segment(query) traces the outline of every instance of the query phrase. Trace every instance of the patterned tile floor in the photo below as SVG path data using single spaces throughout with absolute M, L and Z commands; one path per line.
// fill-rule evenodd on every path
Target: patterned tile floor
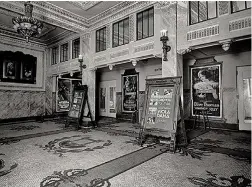
M 236 187 L 250 186 L 251 174 L 251 135 L 247 133 L 238 132 L 216 131 L 212 130 L 192 140 L 190 144 L 186 149 L 178 150 L 174 154 L 166 151 L 168 145 L 161 145 L 153 144 L 142 147 L 138 146 L 134 136 L 126 136 L 122 133 L 111 133 L 97 129 L 88 130 L 84 129 L 77 131 L 73 131 L 25 139 L 8 144 L 0 144 L 0 187 L 69 187 L 73 186 L 80 187 L 176 187 L 186 186 L 211 187 Z M 133 124 L 127 123 L 119 123 L 110 125 L 105 128 L 125 132 L 137 131 L 138 128 Z M 29 123 L 30 125 L 39 126 L 40 133 L 49 122 L 43 123 Z M 20 130 L 17 130 L 21 124 L 16 124 L 16 134 L 12 132 L 11 136 L 19 136 Z M 23 129 L 23 134 L 27 134 L 30 129 Z

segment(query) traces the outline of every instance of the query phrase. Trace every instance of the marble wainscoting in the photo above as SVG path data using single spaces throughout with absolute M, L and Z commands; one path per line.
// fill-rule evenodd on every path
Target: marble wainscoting
M 33 91 L 17 91 L 5 90 L 1 90 L 0 93 L 0 104 L 1 102 L 0 109 L 0 119 L 20 118 L 24 117 L 39 116 L 44 115 L 45 101 L 45 92 Z
M 45 107 L 46 115 L 52 115 L 53 113 L 54 111 L 55 113 L 55 108 L 53 106 L 54 102 L 55 102 L 57 101 L 53 100 L 54 98 L 53 91 L 52 93 L 53 87 L 53 78 L 51 77 L 47 77 L 46 79 L 45 94 Z
M 122 92 L 116 92 L 116 112 L 117 114 L 121 114 L 122 112 Z

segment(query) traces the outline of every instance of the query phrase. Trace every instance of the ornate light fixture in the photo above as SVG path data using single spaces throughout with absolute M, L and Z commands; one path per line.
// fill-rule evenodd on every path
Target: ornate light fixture
M 168 61 L 167 56 L 167 51 L 168 53 L 171 49 L 171 48 L 168 44 L 167 46 L 168 36 L 168 31 L 166 30 L 161 30 L 161 34 L 160 41 L 162 41 L 163 45 L 162 50 L 163 48 L 163 61 Z
M 78 62 L 80 63 L 80 68 L 81 72 L 83 67 L 84 70 L 86 67 L 85 63 L 83 66 L 83 56 L 80 54 L 78 58 Z
M 17 33 L 22 35 L 26 38 L 26 42 L 29 42 L 29 38 L 38 34 L 40 34 L 43 27 L 43 26 L 42 22 L 41 22 L 36 19 L 32 17 L 33 6 L 29 1 L 24 3 L 25 7 L 25 16 L 21 16 L 13 18 L 12 21 L 14 25 L 14 29 L 15 29 Z

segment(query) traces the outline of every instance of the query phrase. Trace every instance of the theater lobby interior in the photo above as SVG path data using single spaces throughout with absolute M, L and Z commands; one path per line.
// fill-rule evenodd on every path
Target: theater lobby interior
M 87 1 L 0 1 L 0 187 L 251 187 L 251 114 L 252 92 L 251 69 L 251 2 L 246 1 Z

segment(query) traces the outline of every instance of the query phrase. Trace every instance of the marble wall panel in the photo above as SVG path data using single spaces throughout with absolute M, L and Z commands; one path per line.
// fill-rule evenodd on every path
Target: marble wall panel
M 44 102 L 40 102 L 45 99 L 44 92 L 21 91 L 2 90 L 0 92 L 0 119 L 18 118 L 25 117 L 35 116 L 43 114 L 44 108 Z
M 223 94 L 223 110 L 224 108 L 223 116 L 226 121 L 226 123 L 237 123 L 238 116 L 237 115 L 237 107 L 238 105 L 236 96 L 236 92 L 234 91 L 224 91 Z
M 56 102 L 54 101 L 53 100 L 53 91 L 52 93 L 53 87 L 53 78 L 51 77 L 47 77 L 46 81 L 45 90 L 46 91 L 45 94 L 45 113 L 46 115 L 50 115 L 54 113 L 52 112 L 56 111 L 53 109 L 53 102 Z
M 30 93 L 30 115 L 33 116 L 39 116 L 44 115 L 45 101 L 45 93 L 43 92 L 32 92 L 34 93 Z
M 121 114 L 122 112 L 122 93 L 121 92 L 117 92 L 116 95 L 116 112 L 117 114 Z

